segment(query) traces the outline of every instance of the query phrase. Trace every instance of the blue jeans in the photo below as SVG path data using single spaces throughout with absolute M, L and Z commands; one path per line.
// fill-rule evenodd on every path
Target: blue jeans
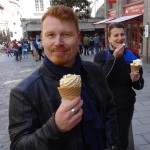
M 24 60 L 26 58 L 27 60 L 28 56 L 27 50 L 23 50 L 23 54 Z
M 96 53 L 99 52 L 99 47 L 100 47 L 99 43 L 94 43 L 95 51 Z

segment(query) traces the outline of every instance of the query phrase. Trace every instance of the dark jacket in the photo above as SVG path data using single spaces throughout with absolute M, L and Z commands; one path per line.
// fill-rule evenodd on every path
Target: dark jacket
M 139 72 L 140 74 L 140 78 L 138 81 L 132 82 L 130 78 L 130 71 L 131 73 L 130 66 L 130 62 L 131 64 L 133 60 L 131 59 L 135 58 L 139 59 L 139 56 L 131 51 L 126 49 L 123 54 L 122 57 L 118 58 L 115 59 L 113 56 L 113 51 L 109 50 L 111 49 L 105 49 L 107 50 L 103 50 L 95 55 L 94 60 L 94 62 L 100 65 L 100 68 L 102 68 L 104 74 L 108 82 L 110 88 L 114 97 L 114 100 L 118 108 L 123 108 L 128 107 L 134 104 L 135 102 L 135 98 L 136 94 L 134 90 L 133 89 L 139 90 L 143 88 L 144 84 L 144 80 L 142 76 L 143 73 L 142 68 L 141 68 Z
M 54 116 L 56 111 L 60 104 L 61 100 L 60 96 L 57 89 L 59 85 L 59 78 L 49 71 L 47 67 L 42 63 L 41 67 L 34 72 L 17 86 L 11 90 L 10 96 L 9 121 L 9 131 L 11 143 L 11 150 L 73 150 L 84 150 L 84 146 L 82 137 L 81 133 L 81 128 L 80 124 L 76 126 L 73 130 L 65 133 L 61 133 L 58 129 L 55 123 Z M 109 145 L 115 145 L 117 139 L 116 114 L 116 110 L 112 101 L 112 97 L 106 81 L 102 74 L 97 66 L 92 63 L 88 62 L 83 62 L 82 71 L 82 77 L 87 81 L 87 85 L 97 98 L 98 108 L 100 111 L 101 118 L 104 120 L 105 124 L 107 140 Z

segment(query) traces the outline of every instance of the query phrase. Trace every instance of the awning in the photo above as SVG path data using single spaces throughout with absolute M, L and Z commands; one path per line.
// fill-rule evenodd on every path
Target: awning
M 108 24 L 111 23 L 117 23 L 126 21 L 137 17 L 143 15 L 141 14 L 136 14 L 138 15 L 134 15 L 124 16 L 111 20 L 107 22 Z
M 93 23 L 93 25 L 106 24 L 107 24 L 108 21 L 115 19 L 116 18 L 109 18 L 95 23 Z

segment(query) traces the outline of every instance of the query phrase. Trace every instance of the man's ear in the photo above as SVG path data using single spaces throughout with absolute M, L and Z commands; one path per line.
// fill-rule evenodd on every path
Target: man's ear
M 78 45 L 80 45 L 80 32 L 78 32 Z
M 42 38 L 42 30 L 40 34 L 41 40 Z

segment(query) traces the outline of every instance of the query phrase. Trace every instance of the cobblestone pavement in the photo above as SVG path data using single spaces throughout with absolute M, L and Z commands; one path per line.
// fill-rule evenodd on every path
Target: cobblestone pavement
M 9 150 L 10 148 L 9 149 L 10 142 L 8 132 L 8 117 L 9 97 L 10 89 L 13 87 L 27 76 L 40 65 L 40 61 L 36 62 L 30 54 L 28 58 L 17 62 L 14 57 L 10 57 L 8 58 L 6 54 L 0 54 L 0 150 Z M 137 91 L 137 101 L 135 105 L 135 110 L 132 125 L 133 123 L 134 142 L 135 146 L 135 150 L 150 150 L 150 65 L 145 65 L 143 66 L 144 70 L 145 86 L 143 90 L 139 91 Z M 91 61 L 93 60 L 93 56 L 82 56 L 82 58 Z

